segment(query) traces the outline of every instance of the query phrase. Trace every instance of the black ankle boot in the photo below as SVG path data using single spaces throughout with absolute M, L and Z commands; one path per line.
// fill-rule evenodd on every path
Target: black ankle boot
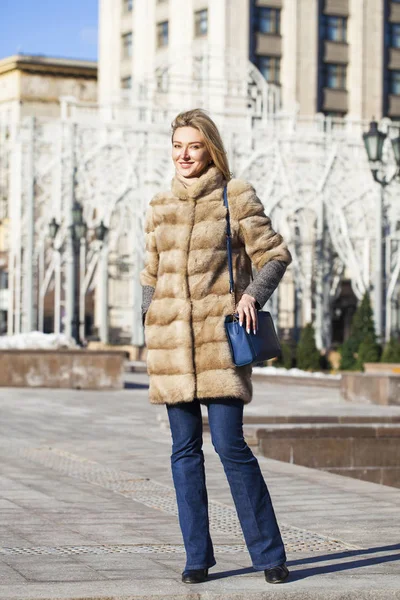
M 280 583 L 284 582 L 289 576 L 289 571 L 285 564 L 265 570 L 264 571 L 266 581 L 273 584 Z
M 182 581 L 185 583 L 200 583 L 205 582 L 208 576 L 208 568 L 204 568 L 206 569 L 186 570 L 182 573 Z

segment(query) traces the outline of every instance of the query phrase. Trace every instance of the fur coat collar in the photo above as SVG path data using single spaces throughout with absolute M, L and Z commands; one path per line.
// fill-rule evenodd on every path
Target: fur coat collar
M 186 200 L 190 198 L 196 199 L 202 196 L 206 196 L 216 189 L 225 186 L 225 180 L 223 174 L 215 165 L 212 165 L 202 173 L 194 184 L 186 188 L 179 180 L 177 177 L 173 177 L 171 184 L 171 190 L 173 194 L 181 200 Z

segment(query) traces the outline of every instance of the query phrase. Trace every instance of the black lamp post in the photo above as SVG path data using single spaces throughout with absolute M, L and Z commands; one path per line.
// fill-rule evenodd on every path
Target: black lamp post
M 50 237 L 54 242 L 54 240 L 56 237 L 59 229 L 59 225 L 56 221 L 54 216 L 49 224 L 49 233 Z
M 71 230 L 72 239 L 77 242 L 78 250 L 79 252 L 79 244 L 81 239 L 86 238 L 87 230 L 87 225 L 83 218 L 83 210 L 81 205 L 77 202 L 75 202 L 72 209 L 72 225 L 70 226 Z
M 388 134 L 379 130 L 377 121 L 372 120 L 370 124 L 370 128 L 368 132 L 363 134 L 363 139 L 370 165 L 371 171 L 375 181 L 381 185 L 381 192 L 377 207 L 376 224 L 376 261 L 375 284 L 375 318 L 376 332 L 379 340 L 383 342 L 384 336 L 384 315 L 386 291 L 385 286 L 385 265 L 384 261 L 386 254 L 386 236 L 384 230 L 384 223 L 385 219 L 384 208 L 384 191 L 387 185 L 391 183 L 395 177 L 399 177 L 400 163 L 400 137 L 392 138 L 391 141 L 394 155 L 397 167 L 394 173 L 389 177 L 382 170 L 384 166 L 383 159 L 383 152 L 384 144 Z
M 104 224 L 103 219 L 100 224 L 95 229 L 95 236 L 98 241 L 103 242 L 105 239 L 107 235 L 108 231 L 108 229 Z
M 82 341 L 80 338 L 80 313 L 79 309 L 80 289 L 80 263 L 79 259 L 80 253 L 81 240 L 86 239 L 87 231 L 87 225 L 83 218 L 83 209 L 80 203 L 75 201 L 72 208 L 72 224 L 70 225 L 70 229 L 74 261 L 74 291 L 73 314 L 71 325 L 72 336 L 78 345 L 82 345 Z
M 79 305 L 80 291 L 79 287 L 80 279 L 80 267 L 79 260 L 81 241 L 86 239 L 88 229 L 87 224 L 83 218 L 83 209 L 80 203 L 75 202 L 72 209 L 72 223 L 69 227 L 72 245 L 74 262 L 74 298 L 73 313 L 71 325 L 72 335 L 78 345 L 82 344 L 79 331 Z M 108 232 L 108 228 L 104 224 L 102 220 L 101 223 L 94 230 L 95 237 L 99 242 L 104 242 Z M 54 241 L 57 235 L 60 226 L 53 216 L 49 226 L 49 232 L 50 238 Z
M 383 150 L 384 144 L 389 134 L 383 132 L 378 129 L 378 123 L 374 120 L 370 122 L 370 128 L 368 132 L 363 134 L 363 139 L 368 158 L 370 162 L 373 175 L 375 180 L 383 186 L 387 185 L 399 174 L 400 160 L 400 137 L 392 138 L 391 141 L 397 168 L 394 174 L 389 179 L 385 175 L 379 176 L 378 171 L 382 168 Z

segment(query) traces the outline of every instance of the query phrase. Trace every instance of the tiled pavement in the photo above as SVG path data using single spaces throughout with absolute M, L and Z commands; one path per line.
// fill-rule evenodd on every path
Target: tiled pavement
M 161 426 L 166 407 L 149 405 L 147 398 L 147 376 L 143 374 L 129 375 L 129 387 L 121 392 L 91 392 L 56 390 L 0 390 L 0 600 L 57 599 L 192 599 L 227 600 L 277 598 L 300 599 L 339 598 L 400 598 L 400 490 L 320 472 L 258 457 L 271 493 L 287 547 L 291 579 L 281 587 L 268 585 L 260 572 L 253 571 L 239 528 L 225 475 L 206 433 L 204 445 L 213 539 L 216 550 L 217 565 L 211 569 L 209 581 L 197 586 L 184 585 L 180 580 L 184 559 L 169 463 L 171 440 L 169 430 Z M 350 414 L 399 415 L 400 409 L 344 404 L 335 389 L 295 388 L 256 381 L 254 401 L 245 408 L 246 414 Z

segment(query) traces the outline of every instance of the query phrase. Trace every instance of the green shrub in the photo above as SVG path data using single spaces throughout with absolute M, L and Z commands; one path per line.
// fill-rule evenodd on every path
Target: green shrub
M 340 349 L 341 356 L 340 367 L 341 370 L 363 370 L 363 366 L 365 362 L 375 362 L 379 360 L 381 349 L 377 342 L 372 309 L 369 292 L 366 292 L 355 313 L 352 320 L 350 336 L 343 344 Z
M 342 370 L 349 370 L 349 371 L 357 369 L 356 358 L 355 354 L 357 350 L 353 341 L 350 336 L 342 345 L 339 350 L 341 356 L 340 361 L 339 369 Z
M 273 363 L 273 366 L 279 367 L 283 367 L 287 369 L 292 368 L 293 360 L 293 351 L 290 343 L 284 341 L 280 341 L 281 345 L 282 353 L 280 357 Z
M 400 341 L 392 337 L 389 342 L 385 346 L 381 358 L 381 362 L 386 363 L 400 363 Z
M 366 292 L 353 317 L 351 328 L 351 336 L 358 351 L 360 345 L 370 334 L 376 342 L 375 326 L 369 292 Z
M 308 323 L 302 330 L 299 342 L 296 349 L 296 364 L 297 368 L 304 370 L 316 371 L 320 369 L 320 353 L 316 346 L 314 329 L 311 323 Z
M 364 363 L 369 362 L 379 362 L 380 359 L 381 349 L 379 345 L 376 341 L 376 337 L 374 333 L 374 335 L 368 334 L 364 340 L 361 343 L 359 347 L 356 365 L 358 370 L 364 370 Z

